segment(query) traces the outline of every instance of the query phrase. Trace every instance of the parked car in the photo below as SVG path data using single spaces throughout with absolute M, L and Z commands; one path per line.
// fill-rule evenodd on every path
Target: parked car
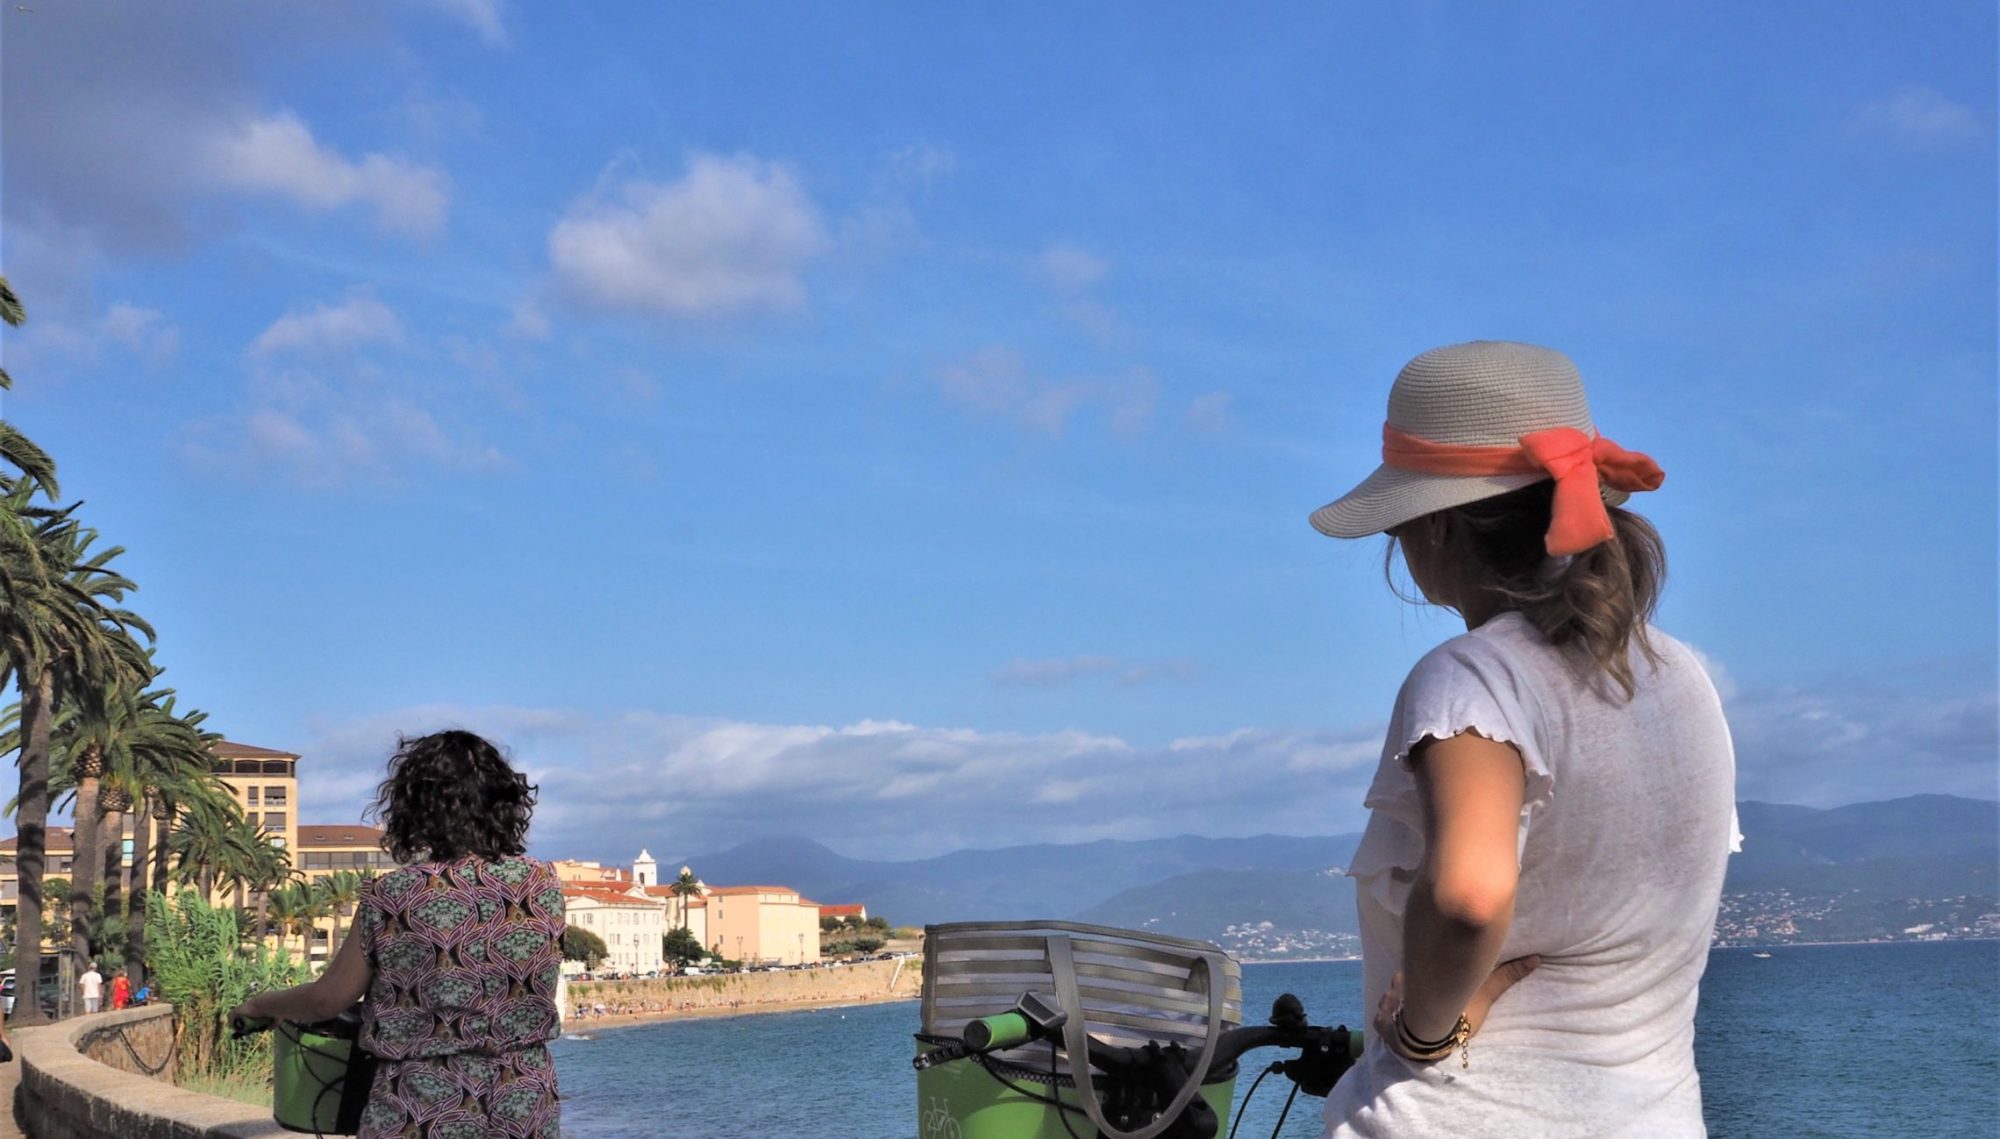
M 12 968 L 0 973 L 0 1005 L 5 1006 L 0 1012 L 7 1016 L 11 1016 L 14 1008 L 16 997 L 16 974 Z

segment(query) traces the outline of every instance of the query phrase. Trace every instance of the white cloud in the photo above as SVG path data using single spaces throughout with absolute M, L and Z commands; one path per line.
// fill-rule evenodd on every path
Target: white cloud
M 353 483 L 392 481 L 412 465 L 466 471 L 497 471 L 509 465 L 503 453 L 470 430 L 448 428 L 432 410 L 411 399 L 370 386 L 362 390 L 304 396 L 314 377 L 289 376 L 283 385 L 284 399 L 253 399 L 244 411 L 198 423 L 191 429 L 185 453 L 199 465 L 252 481 L 280 480 L 302 488 L 324 490 Z
M 2000 753 L 2000 700 L 1992 689 L 1968 691 L 1956 683 L 1919 691 L 1848 679 L 1812 688 L 1748 688 L 1730 694 L 1726 707 L 1738 755 L 1739 797 L 1824 807 L 1932 791 L 1992 799 L 1995 791 L 1994 756 Z
M 1098 655 L 1078 655 L 1070 657 L 1011 661 L 990 674 L 989 679 L 997 686 L 1052 687 L 1064 685 L 1084 676 L 1112 671 L 1119 667 L 1121 661 L 1117 657 Z
M 477 34 L 479 38 L 490 46 L 502 46 L 508 38 L 500 0 L 425 0 L 429 6 L 456 20 Z
M 957 172 L 957 156 L 950 150 L 925 144 L 906 146 L 889 156 L 889 173 L 896 180 L 910 182 L 928 188 L 936 181 Z
M 1234 426 L 1233 397 L 1230 392 L 1218 390 L 1201 394 L 1190 401 L 1184 414 L 1184 419 L 1189 428 L 1204 434 L 1221 434 Z
M 800 835 L 857 855 L 910 858 L 965 847 L 1000 803 L 1037 805 L 1013 818 L 1012 839 L 1023 842 L 1155 837 L 1174 834 L 1337 833 L 1358 829 L 1364 817 L 1359 804 L 1380 740 L 1375 733 L 1252 731 L 1152 748 L 1086 732 L 996 733 L 866 720 L 844 726 L 748 723 L 635 712 L 606 716 L 565 710 L 492 707 L 419 707 L 320 729 L 304 747 L 319 781 L 304 792 L 307 815 L 332 821 L 356 817 L 399 732 L 416 733 L 455 725 L 493 735 L 542 788 L 533 841 L 538 853 L 610 858 L 640 846 L 696 853 L 761 835 Z
M 1161 385 L 1151 370 L 1135 366 L 1113 376 L 1056 378 L 1034 371 L 1018 351 L 1004 346 L 990 346 L 940 368 L 935 377 L 940 391 L 950 400 L 980 414 L 1009 421 L 1022 428 L 1051 437 L 1064 434 L 1074 413 L 1087 406 L 1103 409 L 1112 432 L 1121 438 L 1134 438 L 1150 428 Z
M 377 153 L 353 162 L 315 140 L 309 127 L 293 113 L 285 112 L 241 122 L 231 129 L 218 133 L 209 144 L 210 176 L 221 186 L 285 198 L 305 208 L 326 211 L 353 205 L 369 207 L 384 228 L 419 236 L 433 234 L 443 226 L 449 199 L 450 181 L 441 170 Z
M 328 488 L 355 482 L 392 482 L 414 467 L 478 472 L 505 469 L 509 461 L 457 412 L 498 359 L 489 346 L 459 337 L 445 337 L 427 359 L 410 349 L 398 314 L 370 294 L 358 291 L 343 301 L 295 311 L 275 321 L 245 351 L 250 365 L 241 409 L 191 424 L 182 448 L 195 464 L 252 481 L 275 478 L 308 488 Z
M 517 339 L 532 341 L 547 341 L 552 334 L 552 325 L 540 306 L 531 300 L 523 300 L 514 307 L 508 322 L 503 328 L 504 334 Z
M 693 854 L 768 835 L 807 837 L 860 857 L 920 857 L 975 845 L 999 804 L 1034 804 L 1035 810 L 1010 813 L 1010 842 L 1266 833 L 1325 835 L 1356 831 L 1366 822 L 1361 803 L 1380 756 L 1382 724 L 1303 730 L 1251 727 L 1150 745 L 1083 730 L 1025 733 L 922 726 L 895 719 L 866 719 L 840 726 L 708 719 L 646 711 L 428 705 L 394 710 L 357 721 L 321 724 L 297 747 L 313 764 L 303 812 L 315 822 L 356 818 L 398 734 L 459 726 L 495 736 L 543 788 L 533 841 L 539 854 L 610 858 L 643 846 Z M 1876 684 L 1746 692 L 1728 706 L 1739 752 L 1739 797 L 1827 806 L 1933 791 L 1992 798 L 1997 708 L 1993 691 L 1896 694 Z M 1129 664 L 1106 655 L 1017 663 L 1020 675 L 1114 677 Z
M 1057 243 L 1044 250 L 1034 261 L 1038 274 L 1048 283 L 1063 292 L 1080 292 L 1098 283 L 1109 273 L 1110 266 L 1107 261 L 1077 246 L 1065 243 Z
M 1910 149 L 1939 150 L 1962 144 L 1973 144 L 1985 142 L 1991 134 L 1978 114 L 1928 86 L 1913 83 L 1862 106 L 1850 120 L 1850 129 L 1854 134 L 1881 139 Z
M 161 366 L 172 358 L 179 350 L 179 329 L 156 310 L 121 302 L 112 305 L 100 323 L 103 334 L 125 346 L 151 366 Z
M 395 312 L 379 300 L 364 293 L 358 293 L 335 305 L 321 304 L 305 311 L 290 313 L 278 319 L 256 338 L 248 350 L 251 356 L 263 357 L 286 352 L 322 353 L 347 351 L 371 345 L 401 343 L 403 339 L 401 323 Z
M 796 308 L 805 302 L 804 268 L 830 246 L 820 212 L 787 168 L 746 156 L 695 155 L 682 179 L 667 184 L 633 178 L 576 202 L 548 235 L 549 254 L 558 292 L 585 308 L 682 318 L 726 317 L 753 311 Z

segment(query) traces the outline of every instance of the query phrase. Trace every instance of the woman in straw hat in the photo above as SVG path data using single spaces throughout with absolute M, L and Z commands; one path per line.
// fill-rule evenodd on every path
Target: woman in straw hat
M 1365 1054 L 1328 1097 L 1326 1119 L 1331 1137 L 1476 1136 L 1699 1136 L 1705 1133 L 1693 1056 L 1693 1014 L 1734 831 L 1732 749 L 1716 691 L 1692 650 L 1648 625 L 1664 576 L 1664 547 L 1652 526 L 1620 504 L 1664 479 L 1658 465 L 1596 433 L 1576 368 L 1562 353 L 1519 343 L 1478 342 L 1428 351 L 1405 366 L 1391 389 L 1381 468 L 1311 519 L 1323 534 L 1351 538 L 1387 532 L 1427 602 L 1456 610 L 1469 629 L 1423 656 L 1402 687 L 1367 803 L 1373 814 L 1350 871 L 1357 880 L 1367 998 L 1376 1029 Z

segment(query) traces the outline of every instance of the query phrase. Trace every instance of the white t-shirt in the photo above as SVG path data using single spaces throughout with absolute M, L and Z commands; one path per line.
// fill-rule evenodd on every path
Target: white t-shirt
M 1373 813 L 1349 873 L 1356 879 L 1364 959 L 1365 1009 L 1371 1014 L 1401 964 L 1402 916 L 1425 842 L 1409 749 L 1424 737 L 1447 738 L 1467 731 L 1515 745 L 1523 757 L 1527 783 L 1519 831 L 1520 874 L 1514 918 L 1500 959 L 1540 953 L 1544 963 L 1503 997 L 1471 1044 L 1469 1069 L 1456 1056 L 1430 1065 L 1405 1062 L 1371 1034 L 1366 1051 L 1328 1097 L 1324 1116 L 1333 1139 L 1634 1137 L 1676 1139 L 1705 1135 L 1693 1049 L 1693 1020 L 1729 852 L 1736 847 L 1733 751 L 1716 690 L 1690 648 L 1654 630 L 1649 638 L 1663 660 L 1655 667 L 1633 650 L 1639 693 L 1626 702 L 1606 676 L 1586 677 L 1520 614 L 1505 613 L 1427 653 L 1403 685 L 1366 804 Z
M 102 989 L 102 977 L 94 968 L 83 973 L 79 979 L 83 998 L 88 999 L 100 998 Z

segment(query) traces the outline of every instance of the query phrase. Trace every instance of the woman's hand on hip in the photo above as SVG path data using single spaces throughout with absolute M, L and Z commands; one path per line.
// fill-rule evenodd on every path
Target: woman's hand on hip
M 1500 963 L 1479 986 L 1463 1012 L 1471 1036 L 1477 1035 L 1495 1003 L 1512 987 L 1541 964 L 1540 955 L 1529 955 Z M 1404 1046 L 1395 1020 L 1404 1001 L 1404 974 L 1398 971 L 1378 1004 L 1373 1020 L 1373 1029 L 1391 1050 L 1407 1059 L 1423 1061 L 1427 1058 L 1412 1055 Z

